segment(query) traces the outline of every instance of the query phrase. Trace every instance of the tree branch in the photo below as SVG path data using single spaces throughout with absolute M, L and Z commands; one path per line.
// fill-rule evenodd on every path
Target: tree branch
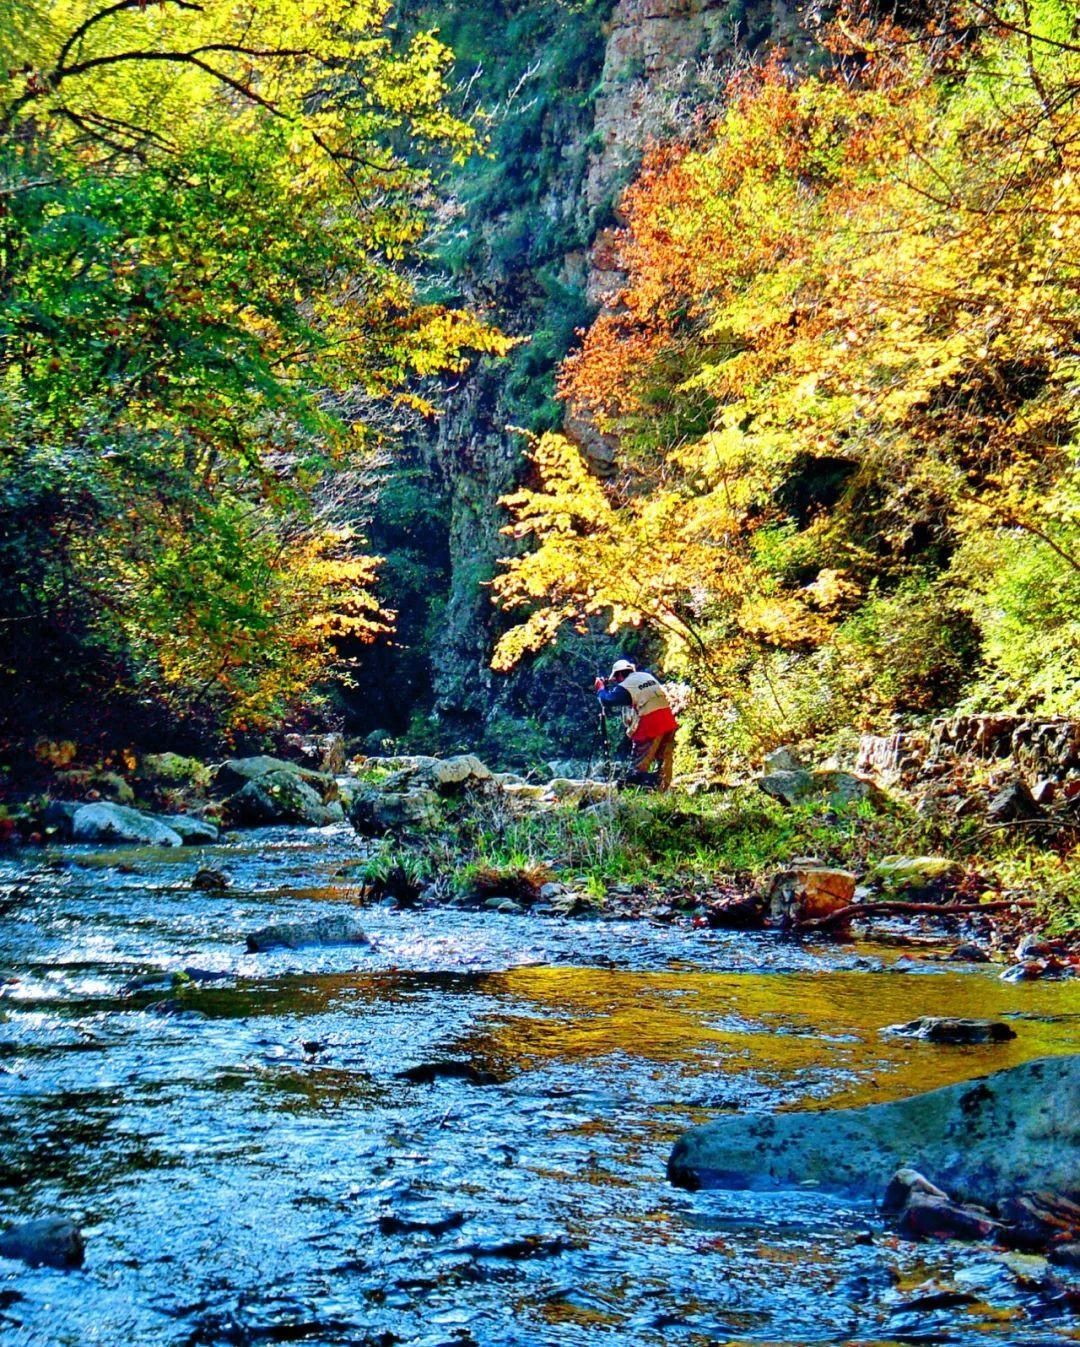
M 1030 899 L 1009 899 L 983 903 L 964 903 L 942 904 L 909 902 L 898 900 L 885 900 L 867 903 L 854 903 L 839 909 L 823 917 L 810 919 L 796 923 L 794 929 L 800 934 L 827 930 L 862 917 L 885 915 L 929 915 L 944 916 L 971 915 L 1014 908 L 1031 909 L 1037 905 Z
M 57 57 L 55 69 L 58 71 L 64 68 L 65 58 L 94 25 L 117 13 L 133 9 L 144 11 L 146 0 L 117 0 L 117 2 L 90 16 L 75 28 L 63 44 Z M 202 6 L 189 0 L 161 0 L 161 3 L 173 3 L 179 8 L 202 12 Z

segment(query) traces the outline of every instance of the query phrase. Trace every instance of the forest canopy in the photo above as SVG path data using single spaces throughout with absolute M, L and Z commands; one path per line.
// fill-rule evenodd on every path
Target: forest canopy
M 506 669 L 571 625 L 599 617 L 614 631 L 642 625 L 661 639 L 667 670 L 683 672 L 713 707 L 739 707 L 717 729 L 728 750 L 758 749 L 791 737 L 954 705 L 1080 714 L 1080 487 L 1076 404 L 1080 349 L 1080 61 L 1075 6 L 1062 0 L 1020 0 L 995 7 L 959 2 L 918 27 L 846 13 L 823 33 L 831 58 L 820 73 L 794 73 L 781 56 L 732 77 L 721 114 L 694 139 L 654 147 L 624 198 L 612 249 L 625 280 L 562 369 L 561 393 L 571 410 L 619 440 L 620 473 L 602 483 L 572 441 L 552 433 L 533 443 L 534 481 L 508 498 L 511 533 L 534 548 L 506 559 L 495 597 L 520 617 L 497 647 L 495 665 Z
M 383 0 L 280 0 L 240 6 L 226 0 L 33 0 L 0 12 L 0 317 L 0 576 L 4 589 L 4 717 L 48 727 L 91 706 L 103 717 L 114 703 L 130 721 L 137 704 L 153 714 L 251 729 L 279 717 L 332 668 L 342 638 L 367 638 L 389 619 L 373 588 L 376 566 L 354 529 L 373 454 L 430 406 L 416 392 L 427 375 L 462 368 L 469 352 L 505 350 L 503 340 L 472 314 L 424 302 L 415 279 L 438 165 L 471 153 L 474 133 L 446 107 L 449 54 L 430 33 L 396 41 Z

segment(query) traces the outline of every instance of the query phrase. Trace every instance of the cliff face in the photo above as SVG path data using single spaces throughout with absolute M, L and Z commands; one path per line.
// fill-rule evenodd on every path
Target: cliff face
M 600 92 L 595 105 L 593 140 L 597 147 L 592 156 L 586 186 L 587 201 L 593 206 L 600 205 L 632 168 L 646 140 L 659 129 L 656 123 L 672 100 L 691 93 L 705 65 L 730 52 L 746 36 L 738 31 L 741 6 L 728 0 L 619 0 L 611 17 L 604 58 Z
M 528 338 L 509 361 L 475 370 L 447 400 L 446 411 L 424 450 L 431 468 L 442 480 L 447 501 L 451 573 L 440 638 L 431 654 L 435 709 L 443 721 L 473 735 L 495 715 L 543 714 L 544 685 L 524 675 L 495 676 L 487 665 L 499 620 L 486 587 L 508 545 L 498 532 L 504 518 L 496 500 L 520 481 L 524 472 L 523 441 L 509 426 L 541 430 L 562 424 L 562 409 L 552 398 L 554 369 L 606 296 L 620 288 L 610 245 L 617 200 L 649 139 L 672 134 L 700 101 L 714 93 L 735 49 L 791 26 L 782 0 L 621 0 L 577 8 L 577 18 L 558 0 L 493 3 L 485 22 L 492 59 L 526 17 L 533 16 L 534 51 L 518 52 L 522 79 L 501 113 L 504 128 L 491 144 L 500 178 L 478 195 L 471 179 L 460 185 L 460 234 L 473 240 L 467 262 L 458 272 L 462 295 L 473 303 L 488 304 L 503 330 Z M 603 472 L 616 448 L 586 425 L 566 426 Z M 459 51 L 452 24 L 443 20 L 443 37 Z M 561 43 L 568 50 L 552 64 Z

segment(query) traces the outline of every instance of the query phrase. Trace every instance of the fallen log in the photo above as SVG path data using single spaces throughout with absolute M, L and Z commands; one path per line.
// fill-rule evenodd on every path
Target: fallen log
M 810 919 L 797 923 L 793 929 L 800 934 L 828 929 L 832 927 L 845 924 L 851 920 L 879 915 L 913 915 L 958 916 L 987 913 L 1011 908 L 1030 909 L 1036 906 L 1034 900 L 1022 899 L 998 900 L 985 903 L 921 903 L 898 900 L 883 900 L 875 902 L 850 904 L 823 917 Z

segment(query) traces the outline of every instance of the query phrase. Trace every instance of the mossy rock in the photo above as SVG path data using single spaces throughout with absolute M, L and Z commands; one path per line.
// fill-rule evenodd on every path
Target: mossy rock
M 198 759 L 171 752 L 149 754 L 142 758 L 135 773 L 137 780 L 159 785 L 181 788 L 197 792 L 204 792 L 209 785 L 211 777 L 211 769 Z
M 921 894 L 931 892 L 941 892 L 955 887 L 963 877 L 963 866 L 954 859 L 938 856 L 921 856 L 913 857 L 891 856 L 882 859 L 873 866 L 872 875 L 886 892 L 893 894 Z

